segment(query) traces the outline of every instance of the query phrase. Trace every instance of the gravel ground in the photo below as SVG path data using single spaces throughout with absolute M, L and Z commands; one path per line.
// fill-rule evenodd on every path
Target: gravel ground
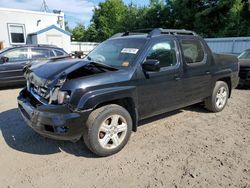
M 82 141 L 75 143 L 51 140 L 38 135 L 25 125 L 17 108 L 16 99 L 19 89 L 0 91 L 0 187 L 54 187 L 117 187 L 213 187 L 241 187 L 250 188 L 250 90 L 234 90 L 232 97 L 223 112 L 215 114 L 208 112 L 198 105 L 155 117 L 142 122 L 137 132 L 133 134 L 127 146 L 119 154 L 104 158 L 98 158 L 88 151 Z

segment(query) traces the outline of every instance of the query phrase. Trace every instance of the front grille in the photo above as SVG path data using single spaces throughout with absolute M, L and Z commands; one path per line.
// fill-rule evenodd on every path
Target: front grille
M 33 106 L 36 106 L 40 104 L 47 104 L 49 103 L 50 93 L 49 89 L 45 88 L 47 87 L 38 86 L 32 83 L 29 83 L 29 90 L 28 88 L 30 95 L 30 97 L 33 98 L 32 101 L 31 100 Z
M 37 86 L 33 84 L 31 86 L 31 90 L 32 88 L 34 92 L 41 97 L 45 98 L 43 99 L 48 99 L 49 97 L 49 92 L 47 88 L 45 87 Z
M 29 120 L 30 120 L 30 116 L 20 104 L 18 104 L 18 106 L 24 116 Z

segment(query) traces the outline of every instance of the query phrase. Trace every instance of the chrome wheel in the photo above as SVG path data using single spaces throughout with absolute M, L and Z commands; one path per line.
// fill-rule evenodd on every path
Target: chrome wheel
M 98 136 L 98 140 L 101 146 L 106 149 L 113 149 L 117 147 L 121 144 L 125 137 L 127 133 L 127 128 L 128 126 L 126 121 L 125 118 L 120 115 L 112 115 L 104 120 L 101 125 L 99 129 Z
M 221 87 L 218 91 L 216 97 L 216 102 L 215 100 L 217 108 L 221 109 L 225 106 L 227 99 L 228 95 L 227 90 L 225 87 Z

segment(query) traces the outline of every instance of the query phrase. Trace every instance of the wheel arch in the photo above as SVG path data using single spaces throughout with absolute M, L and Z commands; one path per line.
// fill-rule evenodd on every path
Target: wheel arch
M 218 79 L 217 81 L 223 81 L 228 85 L 229 91 L 229 99 L 231 97 L 232 87 L 231 77 L 229 76 L 225 77 L 223 77 Z
M 131 97 L 125 97 L 127 98 L 115 99 L 117 100 L 106 101 L 102 103 L 100 103 L 97 105 L 96 105 L 94 109 L 96 109 L 106 105 L 115 104 L 116 104 L 123 107 L 124 108 L 128 111 L 132 119 L 133 125 L 132 124 L 133 129 L 131 129 L 135 132 L 137 131 L 138 119 L 138 114 L 137 109 L 133 100 Z
M 131 86 L 123 86 L 121 87 L 114 87 L 105 89 L 101 89 L 94 91 L 89 92 L 83 95 L 80 100 L 78 104 L 77 109 L 80 111 L 84 110 L 89 111 L 91 111 L 106 105 L 112 104 L 116 104 L 121 106 L 127 110 L 131 116 L 133 124 L 133 131 L 135 132 L 137 129 L 138 121 L 137 98 L 136 91 L 135 87 Z

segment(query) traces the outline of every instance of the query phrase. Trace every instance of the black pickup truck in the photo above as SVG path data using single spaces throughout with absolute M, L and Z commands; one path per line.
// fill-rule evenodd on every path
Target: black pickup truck
M 71 60 L 61 60 L 56 63 L 51 62 L 38 64 L 25 68 L 25 76 L 27 80 L 27 87 L 23 89 L 18 97 L 19 108 L 28 125 L 40 134 L 50 138 L 75 141 L 83 137 L 86 145 L 91 151 L 100 156 L 107 156 L 118 152 L 126 145 L 132 132 L 137 130 L 138 121 L 156 115 L 198 103 L 204 102 L 206 108 L 213 112 L 221 112 L 225 106 L 233 88 L 237 87 L 239 66 L 237 57 L 227 55 L 221 55 L 212 53 L 205 41 L 194 32 L 185 30 L 155 29 L 148 32 L 135 33 L 129 32 L 117 34 L 101 44 L 97 47 L 83 59 Z

